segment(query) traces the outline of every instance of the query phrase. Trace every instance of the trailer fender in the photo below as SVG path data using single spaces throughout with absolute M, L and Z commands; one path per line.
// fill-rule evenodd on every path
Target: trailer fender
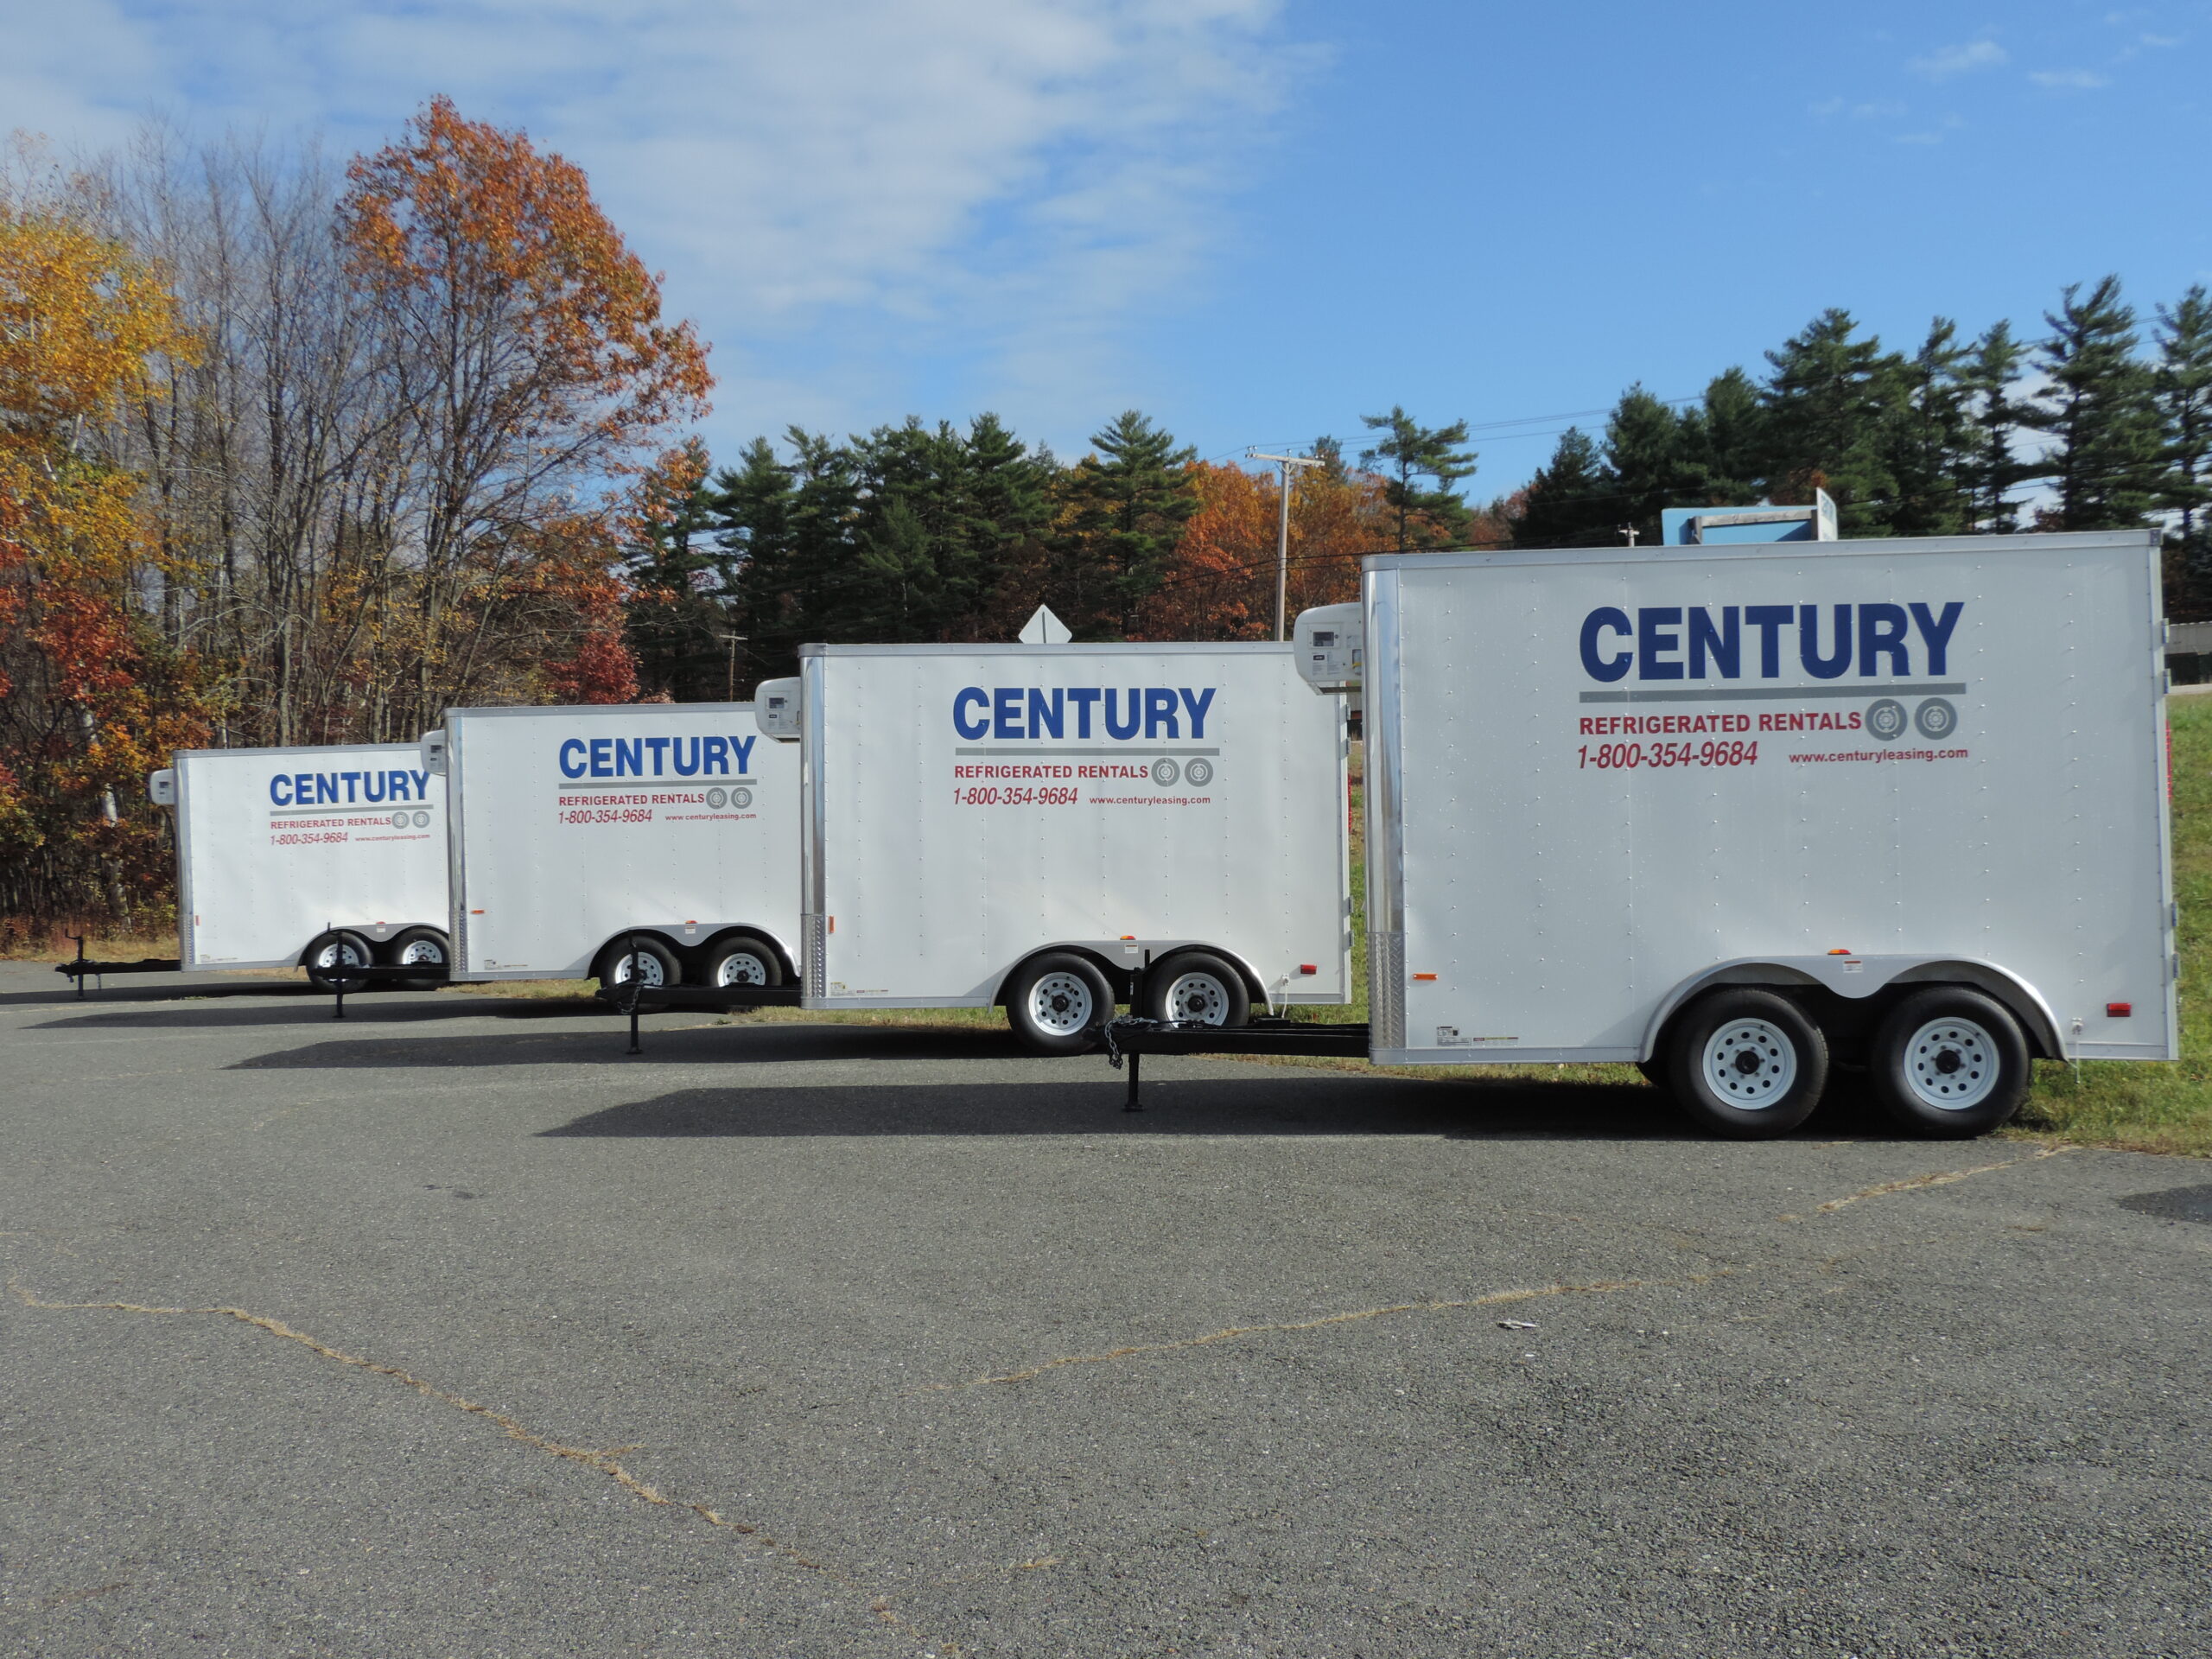
M 1042 945 L 1023 955 L 1002 976 L 992 997 L 994 1006 L 1008 1007 L 1012 986 L 1037 957 L 1050 954 L 1072 954 L 1087 959 L 1103 974 L 1107 983 L 1119 993 L 1128 984 L 1131 970 L 1109 958 L 1099 949 L 1082 944 L 1064 942 Z
M 660 947 L 677 966 L 680 977 L 685 964 L 686 950 L 662 931 L 647 926 L 618 932 L 605 941 L 592 957 L 588 977 L 604 978 L 614 963 L 625 955 L 631 941 Z
M 1714 986 L 1737 984 L 1817 988 L 1850 1000 L 1861 1000 L 1904 984 L 1961 983 L 1983 990 L 2005 1004 L 2020 1022 L 2035 1057 L 2054 1059 L 2065 1058 L 2056 1020 L 2044 998 L 2032 985 L 1996 963 L 1977 959 L 1913 955 L 1853 957 L 1839 954 L 1802 957 L 1740 958 L 1716 965 L 1682 982 L 1664 999 L 1648 1024 L 1640 1049 L 1643 1060 L 1654 1058 L 1661 1036 L 1676 1013 L 1693 998 Z
M 1134 995 L 1136 977 L 1145 969 L 1093 944 L 1064 941 L 1043 945 L 1027 954 L 1004 974 L 992 998 L 995 1005 L 1005 1007 L 1012 983 L 1033 958 L 1046 952 L 1067 952 L 1084 957 L 1098 967 L 1119 995 Z M 1245 981 L 1247 994 L 1255 1006 L 1268 1002 L 1268 992 L 1249 959 L 1237 951 L 1211 943 L 1192 938 L 1151 950 L 1151 961 L 1156 964 L 1185 950 L 1202 950 L 1217 957 L 1236 969 Z

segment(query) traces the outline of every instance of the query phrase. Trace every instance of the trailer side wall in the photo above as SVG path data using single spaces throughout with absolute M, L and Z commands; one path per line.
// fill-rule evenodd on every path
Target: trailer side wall
M 804 745 L 810 768 L 806 849 L 812 910 L 808 1006 L 988 1005 L 1018 963 L 1047 945 L 1076 945 L 1128 969 L 1181 944 L 1206 943 L 1235 955 L 1277 1002 L 1344 1002 L 1350 982 L 1344 747 L 1342 699 L 1317 696 L 1297 677 L 1288 645 L 818 647 L 804 658 Z
M 450 710 L 447 717 L 447 772 L 454 807 L 451 855 L 458 980 L 586 976 L 601 947 L 626 927 L 661 932 L 679 947 L 703 944 L 732 927 L 760 931 L 798 963 L 798 757 L 758 734 L 752 703 L 550 707 Z
M 424 771 L 414 745 L 354 746 L 180 752 L 175 757 L 181 959 L 185 969 L 293 966 L 309 941 L 328 928 L 353 928 L 380 939 L 407 925 L 446 926 L 448 912 L 445 780 Z
M 1678 988 L 1725 963 L 1794 960 L 1847 996 L 1914 957 L 1987 964 L 2026 985 L 2047 1007 L 2062 1046 L 2082 1057 L 2171 1058 L 2177 1043 L 2156 537 L 2132 534 L 1498 555 L 1373 561 L 1367 581 L 1377 1058 L 1414 1063 L 1643 1058 L 1656 1021 Z

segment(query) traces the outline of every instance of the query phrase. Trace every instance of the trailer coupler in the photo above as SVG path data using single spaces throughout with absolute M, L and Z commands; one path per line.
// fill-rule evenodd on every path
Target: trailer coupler
M 88 977 L 99 979 L 111 974 L 123 974 L 180 971 L 182 966 L 180 958 L 146 957 L 130 961 L 88 959 L 85 954 L 86 936 L 67 935 L 76 945 L 75 959 L 54 964 L 54 971 L 74 981 L 78 1000 L 85 999 L 85 980 Z

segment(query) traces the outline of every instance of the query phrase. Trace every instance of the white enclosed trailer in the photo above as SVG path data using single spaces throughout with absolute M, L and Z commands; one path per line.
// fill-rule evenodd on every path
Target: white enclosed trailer
M 455 979 L 473 981 L 599 976 L 608 986 L 630 982 L 633 958 L 640 991 L 689 982 L 724 991 L 771 990 L 791 980 L 797 965 L 799 882 L 798 756 L 760 737 L 750 702 L 459 709 L 423 740 L 423 765 L 444 775 L 453 805 L 450 849 Z
M 1351 948 L 1344 707 L 1301 683 L 1287 644 L 1042 644 L 804 647 L 800 677 L 760 687 L 761 729 L 798 742 L 804 756 L 804 1006 L 823 1008 L 1005 1005 L 1017 1037 L 1037 1052 L 1081 1052 L 1119 1001 L 1208 1027 L 1243 1024 L 1252 1006 L 1345 1001 Z
M 2145 532 L 1383 556 L 1367 562 L 1363 616 L 1343 606 L 1300 618 L 1300 666 L 1323 685 L 1348 680 L 1347 629 L 1363 632 L 1372 1059 L 1397 1065 L 1604 1061 L 1640 1062 L 1707 1125 L 1745 1135 L 1785 1131 L 1813 1109 L 1834 1059 L 1866 1067 L 1877 1097 L 1901 1121 L 1928 1134 L 1978 1134 L 2012 1116 L 2027 1088 L 2029 1058 L 2172 1059 L 2177 1055 L 2176 918 L 2170 875 L 2158 537 Z
M 305 966 L 319 985 L 341 967 L 420 967 L 423 985 L 439 982 L 448 962 L 445 785 L 424 768 L 413 744 L 183 751 L 148 781 L 152 799 L 174 810 L 178 850 L 179 968 L 193 969 Z

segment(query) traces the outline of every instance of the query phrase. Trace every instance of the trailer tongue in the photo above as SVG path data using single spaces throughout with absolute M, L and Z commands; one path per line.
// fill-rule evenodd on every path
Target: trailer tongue
M 1367 1024 L 1307 1022 L 1262 1016 L 1236 1028 L 1195 1022 L 1163 1022 L 1128 1015 L 1108 1023 L 1099 1034 L 1111 1066 L 1127 1071 L 1126 1111 L 1141 1111 L 1141 1069 L 1145 1054 L 1227 1054 L 1252 1056 L 1368 1058 L 1370 1032 Z

